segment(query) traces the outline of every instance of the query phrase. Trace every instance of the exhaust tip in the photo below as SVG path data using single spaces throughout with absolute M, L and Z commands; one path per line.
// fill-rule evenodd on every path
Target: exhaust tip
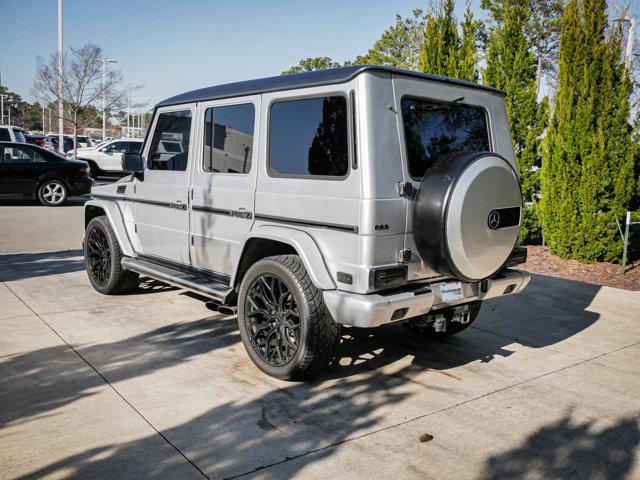
M 205 304 L 205 306 L 209 309 L 213 311 L 218 311 L 221 305 L 219 302 L 211 301 L 207 301 Z
M 236 307 L 227 306 L 223 305 L 219 305 L 217 309 L 218 312 L 224 315 L 231 316 L 236 315 L 237 310 Z

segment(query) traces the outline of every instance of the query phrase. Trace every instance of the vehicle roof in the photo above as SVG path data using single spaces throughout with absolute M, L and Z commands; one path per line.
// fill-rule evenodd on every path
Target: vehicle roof
M 1 124 L 0 127 L 16 129 L 23 131 L 25 130 L 22 127 L 14 125 L 11 125 Z
M 502 91 L 491 87 L 470 82 L 446 77 L 390 67 L 370 65 L 351 66 L 263 78 L 208 87 L 180 94 L 162 101 L 158 103 L 158 107 L 241 96 L 309 87 L 341 83 L 349 81 L 358 75 L 366 71 L 377 72 L 384 72 L 432 81 L 493 92 L 505 95 Z

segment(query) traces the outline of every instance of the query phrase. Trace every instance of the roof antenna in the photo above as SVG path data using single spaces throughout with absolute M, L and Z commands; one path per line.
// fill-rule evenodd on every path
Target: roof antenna
M 455 103 L 463 101 L 465 98 L 466 97 L 463 96 L 459 97 L 451 101 L 450 103 Z

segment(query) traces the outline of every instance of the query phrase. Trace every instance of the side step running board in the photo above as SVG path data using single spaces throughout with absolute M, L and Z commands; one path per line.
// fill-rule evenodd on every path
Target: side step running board
M 121 263 L 123 268 L 179 287 L 187 289 L 219 301 L 225 305 L 228 295 L 234 290 L 227 284 L 221 283 L 215 279 L 207 275 L 192 271 L 189 272 L 173 268 L 169 266 L 138 258 L 128 257 L 123 257 Z

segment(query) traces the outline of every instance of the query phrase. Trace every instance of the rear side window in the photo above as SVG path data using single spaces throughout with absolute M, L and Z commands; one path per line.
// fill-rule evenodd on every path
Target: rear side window
M 21 143 L 26 143 L 26 140 L 22 131 L 18 129 L 13 129 L 16 140 L 16 142 Z
M 410 175 L 417 179 L 422 178 L 431 166 L 440 159 L 451 154 L 465 152 L 486 151 L 490 150 L 486 115 L 484 109 L 457 103 L 443 103 L 420 99 L 408 98 L 403 98 L 401 104 Z
M 184 171 L 187 167 L 190 140 L 191 118 L 191 112 L 187 110 L 161 113 L 158 118 L 149 151 L 148 162 L 148 170 Z
M 346 97 L 341 96 L 321 97 L 273 103 L 270 110 L 269 141 L 269 173 L 274 176 L 304 176 L 343 177 L 347 175 L 349 166 L 348 154 L 347 107 Z
M 3 163 L 25 163 L 42 162 L 46 161 L 40 154 L 33 149 L 26 147 L 27 148 L 12 146 L 5 146 L 3 150 Z
M 11 141 L 11 138 L 9 132 L 7 128 L 0 128 L 0 141 Z
M 249 173 L 251 166 L 254 130 L 255 108 L 252 103 L 208 108 L 205 113 L 205 124 L 203 158 L 203 171 L 208 172 L 237 173 Z

